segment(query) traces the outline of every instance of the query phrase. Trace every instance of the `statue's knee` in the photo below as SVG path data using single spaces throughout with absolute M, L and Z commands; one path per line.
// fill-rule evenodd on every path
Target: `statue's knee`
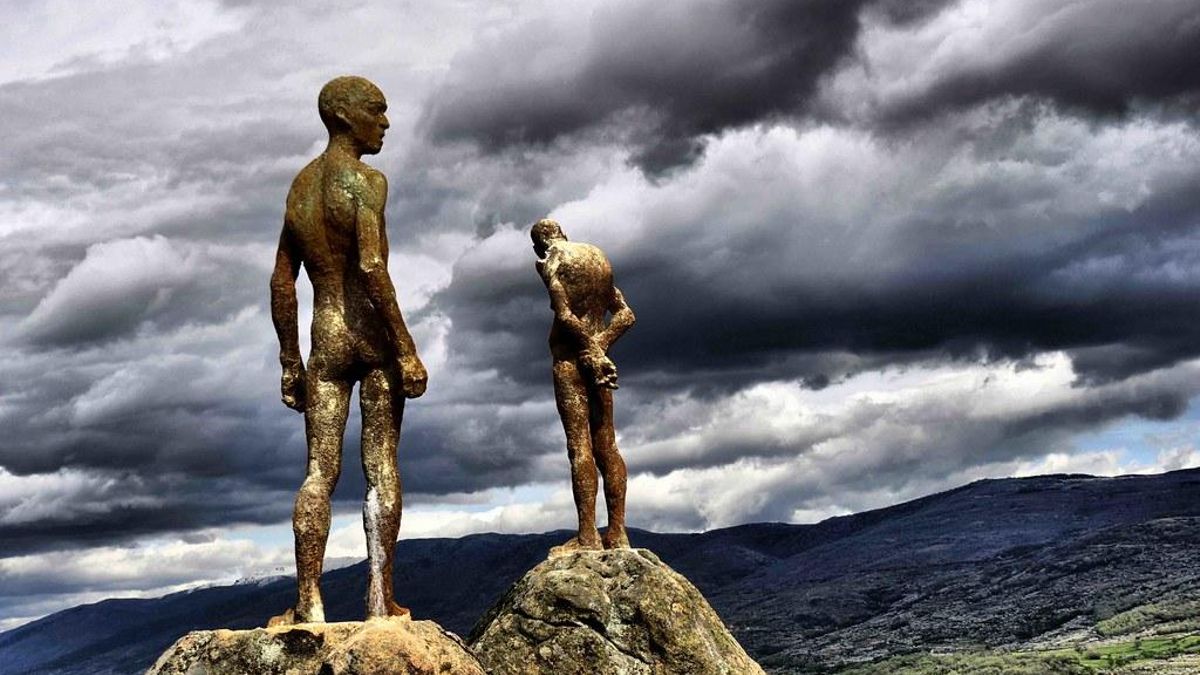
M 594 439 L 592 444 L 595 449 L 597 455 L 603 455 L 607 458 L 617 454 L 618 452 L 615 438 L 610 436 L 601 436 Z
M 399 475 L 395 467 L 383 466 L 369 466 L 366 471 L 365 476 L 368 490 L 374 489 L 383 494 L 389 494 L 399 489 L 400 483 Z
M 589 453 L 579 453 L 575 453 L 569 458 L 574 472 L 596 472 L 596 463 Z
M 381 485 L 372 492 L 368 491 L 368 501 L 373 499 L 384 512 L 392 512 L 396 510 L 400 502 L 398 487 L 390 487 L 386 485 Z
M 313 497 L 327 499 L 331 497 L 338 477 L 318 474 L 306 477 L 301 489 L 302 494 Z

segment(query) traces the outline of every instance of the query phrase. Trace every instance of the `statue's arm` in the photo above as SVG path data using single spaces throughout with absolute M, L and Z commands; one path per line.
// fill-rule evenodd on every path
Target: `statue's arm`
M 280 346 L 279 357 L 283 372 L 282 383 L 282 401 L 289 407 L 299 411 L 304 411 L 304 368 L 299 348 L 298 325 L 298 306 L 295 284 L 302 262 L 300 250 L 295 241 L 294 234 L 285 223 L 280 236 L 274 270 L 270 281 L 272 318 Z
M 285 226 L 281 233 L 277 251 L 275 265 L 270 284 L 272 318 L 280 345 L 280 363 L 285 367 L 301 362 L 298 334 L 298 306 L 295 285 L 301 265 L 300 254 L 289 229 Z
M 360 270 L 364 275 L 369 299 L 382 318 L 387 332 L 396 351 L 400 363 L 405 395 L 411 398 L 419 396 L 425 391 L 427 374 L 417 354 L 415 344 L 405 324 L 387 268 L 385 245 L 383 209 L 386 202 L 387 188 L 386 178 L 380 173 L 373 172 L 366 175 L 366 186 L 357 206 L 356 223 Z
M 636 322 L 636 316 L 627 303 L 621 291 L 614 286 L 609 308 L 612 318 L 608 325 L 596 338 L 599 347 L 605 352 Z

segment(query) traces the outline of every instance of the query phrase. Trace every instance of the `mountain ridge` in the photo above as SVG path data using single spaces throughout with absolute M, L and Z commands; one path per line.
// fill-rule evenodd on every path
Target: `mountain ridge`
M 1200 595 L 1182 586 L 1200 587 L 1200 468 L 1160 474 L 1108 477 L 1068 474 L 982 480 L 892 506 L 830 518 L 814 524 L 758 523 L 680 535 L 634 530 L 633 544 L 649 548 L 696 584 L 750 653 L 772 673 L 800 673 L 920 650 L 1026 646 L 1084 629 L 1107 616 L 1139 605 L 1155 590 L 1190 600 Z M 65 610 L 0 634 L 1 672 L 41 672 L 57 674 L 139 672 L 186 630 L 221 626 L 241 628 L 259 625 L 293 600 L 293 580 L 187 590 L 154 599 L 107 600 Z M 567 531 L 521 535 L 478 533 L 455 539 L 406 539 L 397 544 L 396 583 L 399 594 L 419 618 L 432 618 L 461 635 L 516 580 L 569 535 Z M 330 620 L 358 618 L 365 584 L 362 563 L 328 572 L 323 579 Z

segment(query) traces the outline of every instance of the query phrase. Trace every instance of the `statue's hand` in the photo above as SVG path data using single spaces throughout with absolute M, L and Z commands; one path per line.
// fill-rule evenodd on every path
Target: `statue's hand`
M 581 366 L 590 374 L 595 385 L 603 388 L 618 389 L 618 378 L 616 366 L 612 360 L 597 346 L 590 346 L 583 351 L 580 357 Z
M 407 398 L 418 398 L 426 391 L 428 375 L 423 363 L 414 353 L 413 355 L 399 358 L 399 364 L 401 375 L 403 395 Z
M 548 250 L 544 260 L 540 260 L 537 264 L 540 273 L 544 280 L 549 280 L 556 275 L 562 259 L 561 251 L 556 246 L 551 246 Z
M 306 374 L 303 364 L 298 363 L 294 365 L 284 366 L 281 382 L 282 401 L 287 407 L 302 413 L 306 410 Z
M 598 367 L 595 371 L 596 384 L 600 387 L 614 390 L 619 388 L 617 368 L 613 362 L 609 357 L 604 356 L 600 362 Z

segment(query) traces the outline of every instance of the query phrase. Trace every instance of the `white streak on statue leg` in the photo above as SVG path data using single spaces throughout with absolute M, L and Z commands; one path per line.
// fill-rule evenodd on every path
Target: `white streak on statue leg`
M 364 525 L 366 533 L 369 572 L 367 598 L 367 616 L 387 616 L 387 611 L 385 600 L 383 567 L 385 559 L 385 554 L 380 530 L 381 508 L 378 493 L 375 487 L 370 487 L 364 503 Z

